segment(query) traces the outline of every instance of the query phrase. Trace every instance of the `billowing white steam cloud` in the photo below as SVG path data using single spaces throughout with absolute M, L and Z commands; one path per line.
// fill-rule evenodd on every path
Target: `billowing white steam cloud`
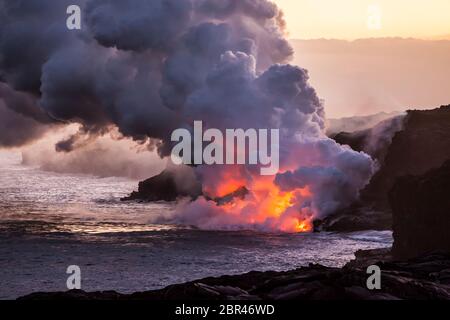
M 27 94 L 34 103 L 34 108 L 22 108 L 20 113 L 43 123 L 78 123 L 82 125 L 80 132 L 57 145 L 59 151 L 70 151 L 86 136 L 102 135 L 115 126 L 124 136 L 156 146 L 161 156 L 168 155 L 171 149 L 170 134 L 174 129 L 182 127 L 191 128 L 194 120 L 202 120 L 206 126 L 216 128 L 280 128 L 281 172 L 265 184 L 282 192 L 295 192 L 286 209 L 263 217 L 259 211 L 269 209 L 255 205 L 260 182 L 254 167 L 199 167 L 198 171 L 204 184 L 205 192 L 212 196 L 219 196 L 220 183 L 235 180 L 249 188 L 248 204 L 226 211 L 212 202 L 202 198 L 184 207 L 176 217 L 179 221 L 207 228 L 244 228 L 258 226 L 269 229 L 285 230 L 286 219 L 325 216 L 353 200 L 372 174 L 372 161 L 368 156 L 338 145 L 324 135 L 324 109 L 315 91 L 309 84 L 306 70 L 286 64 L 294 53 L 284 36 L 282 12 L 269 0 L 60 0 L 30 0 L 26 1 L 0 0 L 0 78 L 15 95 Z M 65 22 L 65 10 L 69 4 L 79 4 L 83 10 L 82 31 L 68 31 Z M 6 101 L 5 105 L 12 110 L 18 110 Z
M 84 174 L 88 174 L 100 177 L 124 177 L 142 180 L 159 173 L 167 166 L 167 159 L 161 159 L 155 152 L 149 152 L 147 146 L 137 144 L 118 135 L 114 129 L 110 132 L 92 141 L 88 139 L 82 146 L 80 145 L 70 152 L 59 152 L 55 151 L 55 144 L 65 137 L 76 133 L 79 126 L 74 124 L 53 130 L 45 135 L 45 137 L 29 145 L 20 147 L 22 155 L 22 161 L 24 165 L 33 166 L 39 166 L 42 170 L 54 172 Z

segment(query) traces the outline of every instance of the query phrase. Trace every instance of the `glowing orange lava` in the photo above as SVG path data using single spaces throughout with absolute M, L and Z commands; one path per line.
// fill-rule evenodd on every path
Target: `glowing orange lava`
M 312 228 L 308 221 L 297 221 L 296 230 L 298 230 L 298 232 L 307 232 L 311 231 Z
M 287 192 L 282 191 L 273 181 L 274 178 L 269 176 L 259 176 L 246 185 L 250 193 L 244 198 L 236 198 L 220 207 L 229 215 L 234 216 L 242 222 L 251 224 L 268 225 L 270 229 L 276 229 L 280 231 L 296 233 L 312 231 L 312 214 L 307 209 L 301 208 L 301 200 L 309 198 L 312 194 L 307 187 Z M 217 187 L 217 193 L 224 195 L 232 192 L 245 185 L 240 181 L 235 179 L 225 180 Z

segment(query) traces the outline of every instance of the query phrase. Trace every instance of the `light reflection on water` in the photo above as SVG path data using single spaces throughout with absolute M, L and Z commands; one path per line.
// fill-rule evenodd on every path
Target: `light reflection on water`
M 2 152 L 0 156 L 0 221 L 41 221 L 57 223 L 61 226 L 67 222 L 67 228 L 74 228 L 73 232 L 85 230 L 84 224 L 90 233 L 98 222 L 99 229 L 105 228 L 104 223 L 117 223 L 128 224 L 136 230 L 146 230 L 154 227 L 147 224 L 164 213 L 168 213 L 175 207 L 171 204 L 165 203 L 150 204 L 130 203 L 121 202 L 120 198 L 126 196 L 137 187 L 138 181 L 124 178 L 100 178 L 83 175 L 65 174 L 45 172 L 38 169 L 22 166 L 20 154 L 6 153 Z
M 175 206 L 165 203 L 144 204 L 120 202 L 120 198 L 129 194 L 137 185 L 137 181 L 121 178 L 99 178 L 83 175 L 63 174 L 44 172 L 36 168 L 23 167 L 20 163 L 20 154 L 0 153 L 0 271 L 0 298 L 13 298 L 35 291 L 65 290 L 67 265 L 74 264 L 81 266 L 83 278 L 83 289 L 91 291 L 112 289 L 123 292 L 129 292 L 159 288 L 167 285 L 209 276 L 244 273 L 253 270 L 287 270 L 311 263 L 319 263 L 331 266 L 341 266 L 354 257 L 355 250 L 391 246 L 392 236 L 390 232 L 363 232 L 343 234 L 331 233 L 309 234 L 267 234 L 248 231 L 232 232 L 202 231 L 179 226 L 154 223 L 157 218 L 170 213 Z

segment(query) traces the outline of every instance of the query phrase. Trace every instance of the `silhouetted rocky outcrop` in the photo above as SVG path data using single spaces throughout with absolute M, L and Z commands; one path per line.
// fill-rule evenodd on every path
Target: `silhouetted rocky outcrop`
M 434 168 L 438 168 L 446 161 L 450 158 L 450 105 L 433 110 L 417 111 L 408 111 L 403 130 L 396 133 L 389 148 L 385 159 L 379 171 L 375 174 L 367 188 L 363 191 L 362 196 L 365 201 L 373 201 L 383 205 L 388 205 L 388 192 L 393 186 L 397 178 L 407 175 L 421 175 Z
M 177 180 L 176 174 L 174 172 L 166 170 L 157 175 L 139 183 L 138 191 L 133 192 L 130 196 L 122 199 L 124 201 L 134 200 L 147 201 L 174 201 L 181 197 L 188 197 L 195 198 L 202 194 L 201 183 L 196 184 L 191 182 L 189 183 L 194 185 L 191 188 L 185 187 L 181 181 Z
M 200 196 L 204 196 L 206 199 L 214 201 L 219 205 L 224 205 L 236 198 L 243 199 L 249 192 L 247 188 L 243 186 L 232 192 L 221 197 L 212 198 L 203 194 L 200 182 L 193 181 L 191 178 L 189 182 L 192 187 L 190 188 L 183 184 L 183 183 L 178 176 L 178 179 L 175 172 L 165 170 L 161 173 L 153 177 L 139 183 L 139 190 L 132 193 L 129 197 L 120 199 L 123 201 L 134 201 L 132 200 L 153 202 L 154 201 L 174 201 L 180 198 L 187 197 L 194 199 Z
M 388 194 L 398 178 L 407 175 L 421 175 L 431 169 L 440 167 L 446 160 L 450 159 L 450 105 L 432 110 L 420 110 L 408 111 L 403 121 L 403 128 L 392 137 L 392 142 L 378 149 L 378 153 L 371 155 L 379 160 L 380 167 L 367 186 L 361 192 L 360 200 L 343 210 L 317 224 L 317 228 L 338 231 L 370 229 L 390 229 L 392 225 L 392 214 L 388 199 Z M 350 134 L 341 134 L 334 137 L 338 142 L 349 145 L 356 150 L 367 152 L 367 144 L 371 130 Z
M 438 250 L 450 252 L 450 161 L 447 161 L 441 168 L 433 170 L 421 176 L 406 176 L 398 179 L 390 193 L 390 201 L 393 211 L 393 223 L 394 239 L 393 254 L 399 258 L 407 258 L 412 257 L 432 251 Z

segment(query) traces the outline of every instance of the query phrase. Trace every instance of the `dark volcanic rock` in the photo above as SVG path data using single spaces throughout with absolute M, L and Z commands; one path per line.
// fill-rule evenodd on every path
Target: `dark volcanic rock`
M 160 174 L 139 183 L 139 187 L 137 192 L 134 192 L 128 197 L 121 199 L 123 201 L 135 200 L 148 201 L 174 201 L 178 198 L 183 197 L 188 197 L 195 198 L 202 194 L 202 189 L 200 183 L 195 184 L 189 188 L 185 187 L 184 186 L 182 181 L 177 181 L 176 173 L 165 170 Z M 192 184 L 191 180 L 189 183 Z
M 370 154 L 380 160 L 380 168 L 375 174 L 368 185 L 361 192 L 360 200 L 344 210 L 340 211 L 317 224 L 318 229 L 341 231 L 372 229 L 390 229 L 392 225 L 392 214 L 388 199 L 388 193 L 398 178 L 407 175 L 420 175 L 434 168 L 440 167 L 446 160 L 450 159 L 450 105 L 433 110 L 415 111 L 409 111 L 403 121 L 403 129 L 395 133 L 390 144 L 378 150 L 377 154 Z M 335 137 L 338 142 L 349 145 L 358 150 L 367 151 L 368 134 L 369 130 L 353 134 L 342 134 Z
M 381 282 L 381 290 L 368 290 L 366 286 L 367 277 L 366 268 L 367 264 L 373 264 L 377 257 L 385 257 L 381 250 L 374 252 L 359 252 L 360 263 L 353 262 L 341 269 L 337 268 L 330 268 L 318 265 L 313 265 L 286 272 L 251 272 L 246 274 L 233 276 L 224 276 L 217 278 L 208 278 L 183 284 L 173 285 L 160 290 L 136 293 L 128 295 L 121 294 L 111 291 L 89 293 L 77 290 L 64 293 L 35 293 L 19 299 L 23 300 L 164 300 L 262 300 L 371 300 L 418 299 L 450 299 L 450 255 L 440 254 L 430 255 L 404 262 L 395 262 L 384 259 L 376 264 L 382 269 Z
M 318 220 L 314 222 L 314 231 L 321 231 L 350 232 L 364 230 L 376 230 L 380 231 L 384 230 L 388 230 L 392 228 L 392 217 L 389 209 L 382 209 L 378 208 L 373 204 L 357 201 L 350 206 L 328 217 L 324 220 Z
M 178 179 L 178 181 L 175 173 L 170 171 L 163 171 L 162 173 L 139 183 L 139 188 L 137 192 L 134 192 L 129 196 L 120 200 L 125 201 L 137 200 L 144 201 L 174 201 L 181 197 L 188 197 L 195 199 L 203 194 L 200 182 L 196 182 L 192 187 L 192 181 L 190 181 L 192 188 L 180 187 L 183 186 L 183 182 Z M 219 205 L 224 205 L 232 201 L 236 198 L 243 199 L 249 192 L 247 188 L 243 186 L 232 192 L 222 197 L 211 198 L 205 195 L 204 195 L 206 199 L 214 201 Z
M 365 130 L 353 132 L 341 132 L 335 135 L 331 136 L 331 138 L 337 142 L 342 145 L 346 145 L 350 146 L 353 150 L 358 151 L 364 151 L 365 146 L 368 138 L 370 134 L 370 129 L 365 129 Z
M 244 186 L 222 197 L 218 197 L 210 200 L 216 201 L 215 202 L 219 205 L 224 205 L 231 202 L 235 199 L 244 199 L 247 194 L 249 193 L 248 189 Z
M 393 260 L 391 252 L 391 248 L 382 248 L 378 249 L 364 250 L 359 250 L 355 252 L 355 259 L 347 263 L 346 267 L 351 268 L 366 268 L 371 265 L 379 264 L 381 262 L 389 262 Z
M 398 178 L 407 175 L 421 175 L 434 168 L 438 168 L 446 161 L 450 158 L 450 105 L 438 109 L 421 111 L 408 111 L 405 121 L 404 129 L 396 133 L 389 148 L 383 164 L 380 169 L 374 176 L 367 187 L 362 193 L 362 198 L 367 201 L 373 201 L 382 206 L 388 206 L 388 193 L 391 189 Z
M 450 252 L 450 159 L 441 168 L 433 170 L 421 176 L 406 176 L 398 179 L 390 193 L 390 201 L 393 211 L 393 221 L 394 241 L 393 252 L 395 256 L 401 258 L 412 257 L 432 251 L 439 250 Z

